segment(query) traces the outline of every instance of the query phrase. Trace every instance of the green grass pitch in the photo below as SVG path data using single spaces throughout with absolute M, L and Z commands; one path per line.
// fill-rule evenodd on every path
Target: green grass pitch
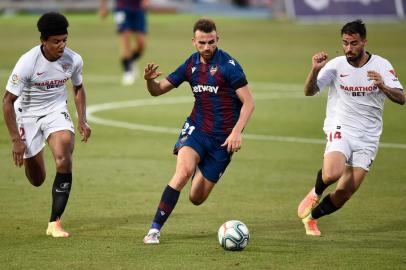
M 52 239 L 44 235 L 50 212 L 51 190 L 55 169 L 49 149 L 45 150 L 48 180 L 39 188 L 32 187 L 25 178 L 23 170 L 12 165 L 10 140 L 2 116 L 0 123 L 0 269 L 283 269 L 406 269 L 406 170 L 406 108 L 387 101 L 384 116 L 383 144 L 371 171 L 357 194 L 338 212 L 319 221 L 319 228 L 325 236 L 316 239 L 306 236 L 301 222 L 296 216 L 297 204 L 313 185 L 316 172 L 320 168 L 324 149 L 322 127 L 325 109 L 326 94 L 311 98 L 303 98 L 302 85 L 310 67 L 312 54 L 323 49 L 332 57 L 341 54 L 340 24 L 303 24 L 255 19 L 215 18 L 220 36 L 220 47 L 238 59 L 244 68 L 256 99 L 256 109 L 247 128 L 242 150 L 235 155 L 232 162 L 207 202 L 197 208 L 188 202 L 188 184 L 181 195 L 179 203 L 164 228 L 159 246 L 144 246 L 142 239 L 149 226 L 164 187 L 174 172 L 175 157 L 170 153 L 177 136 L 173 131 L 179 129 L 192 107 L 191 93 L 186 84 L 163 97 L 153 98 L 148 95 L 144 81 L 139 79 L 133 87 L 121 87 L 117 41 L 112 18 L 102 22 L 96 15 L 68 15 L 71 24 L 68 46 L 81 54 L 84 60 L 84 83 L 87 91 L 89 107 L 102 103 L 134 102 L 127 106 L 94 112 L 92 116 L 107 123 L 90 122 L 93 132 L 89 144 L 82 144 L 77 136 L 74 158 L 74 180 L 70 200 L 64 215 L 64 226 L 73 236 L 69 239 Z M 194 51 L 191 41 L 192 24 L 199 17 L 187 15 L 150 15 L 149 20 L 148 48 L 140 63 L 140 69 L 148 62 L 158 63 L 165 76 L 172 71 Z M 0 17 L 0 84 L 4 88 L 9 75 L 19 56 L 40 42 L 36 24 L 37 16 Z M 397 71 L 401 82 L 406 85 L 406 23 L 373 24 L 367 22 L 369 39 L 368 50 L 389 59 Z M 241 219 L 250 229 L 251 241 L 243 252 L 225 252 L 217 243 L 217 228 L 229 219 Z M 74 104 L 70 94 L 70 110 L 74 116 Z M 298 141 L 282 141 L 293 138 Z

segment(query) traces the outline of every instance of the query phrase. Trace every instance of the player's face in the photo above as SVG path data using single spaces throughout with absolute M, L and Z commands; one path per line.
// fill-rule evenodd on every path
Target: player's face
M 343 34 L 342 37 L 342 44 L 344 53 L 346 57 L 349 62 L 357 62 L 361 60 L 364 54 L 365 53 L 364 48 L 367 42 L 367 40 L 366 39 L 362 39 L 358 33 L 350 35 L 348 34 Z
M 218 41 L 218 37 L 216 31 L 213 31 L 209 33 L 206 33 L 199 30 L 197 30 L 193 39 L 192 38 L 193 43 L 200 55 L 203 62 L 206 62 L 211 59 L 217 47 Z
M 69 35 L 66 34 L 62 35 L 51 36 L 46 40 L 42 40 L 43 49 L 46 57 L 48 58 L 48 60 L 54 61 L 61 57 L 63 53 L 67 43 L 67 38 L 68 36 Z

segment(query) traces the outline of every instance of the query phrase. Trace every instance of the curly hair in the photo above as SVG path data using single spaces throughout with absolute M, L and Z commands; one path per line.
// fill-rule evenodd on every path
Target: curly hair
M 53 12 L 48 12 L 50 13 L 46 13 L 41 16 L 37 23 L 37 27 L 39 31 L 41 34 L 41 39 L 46 40 L 51 36 L 67 34 L 68 33 L 67 29 L 69 25 L 69 24 L 65 16 L 59 13 Z

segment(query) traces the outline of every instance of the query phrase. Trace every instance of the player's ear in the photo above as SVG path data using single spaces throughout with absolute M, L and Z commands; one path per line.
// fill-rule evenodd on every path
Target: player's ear
M 42 36 L 41 34 L 40 38 L 41 44 L 43 44 L 47 41 L 49 37 L 47 36 Z

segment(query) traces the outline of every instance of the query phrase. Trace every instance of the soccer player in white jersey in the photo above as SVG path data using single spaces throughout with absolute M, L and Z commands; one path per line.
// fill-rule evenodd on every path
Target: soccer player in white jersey
M 74 127 L 67 108 L 67 92 L 65 84 L 70 78 L 73 85 L 74 99 L 78 117 L 78 127 L 83 142 L 87 142 L 91 131 L 86 119 L 86 97 L 82 79 L 82 70 L 83 62 L 81 56 L 66 47 L 68 22 L 64 15 L 52 12 L 42 15 L 37 24 L 38 29 L 41 34 L 41 44 L 35 47 L 20 57 L 9 78 L 3 100 L 3 114 L 12 142 L 12 155 L 15 165 L 20 167 L 24 164 L 26 177 L 32 185 L 38 187 L 44 182 L 46 175 L 43 153 L 43 148 L 47 142 L 52 152 L 55 162 L 56 174 L 52 189 L 52 206 L 51 215 L 46 234 L 55 237 L 69 237 L 69 233 L 62 229 L 60 220 L 68 201 L 72 183 L 72 155 L 74 147 Z
M 311 96 L 320 92 L 327 85 L 329 89 L 326 116 L 323 129 L 326 134 L 327 140 L 322 169 L 318 172 L 315 185 L 298 206 L 298 216 L 302 219 L 307 235 L 321 236 L 316 219 L 334 212 L 341 208 L 357 190 L 363 181 L 377 153 L 379 141 L 382 130 L 382 116 L 385 98 L 402 105 L 406 102 L 402 86 L 399 81 L 392 66 L 389 61 L 377 55 L 371 54 L 364 49 L 367 44 L 365 25 L 360 19 L 346 24 L 341 28 L 342 45 L 345 56 L 340 56 L 328 61 L 328 55 L 324 52 L 316 53 L 312 59 L 312 68 L 305 82 L 304 92 L 306 96 Z M 323 192 L 329 185 L 338 182 L 335 190 L 329 194 L 319 203 Z

